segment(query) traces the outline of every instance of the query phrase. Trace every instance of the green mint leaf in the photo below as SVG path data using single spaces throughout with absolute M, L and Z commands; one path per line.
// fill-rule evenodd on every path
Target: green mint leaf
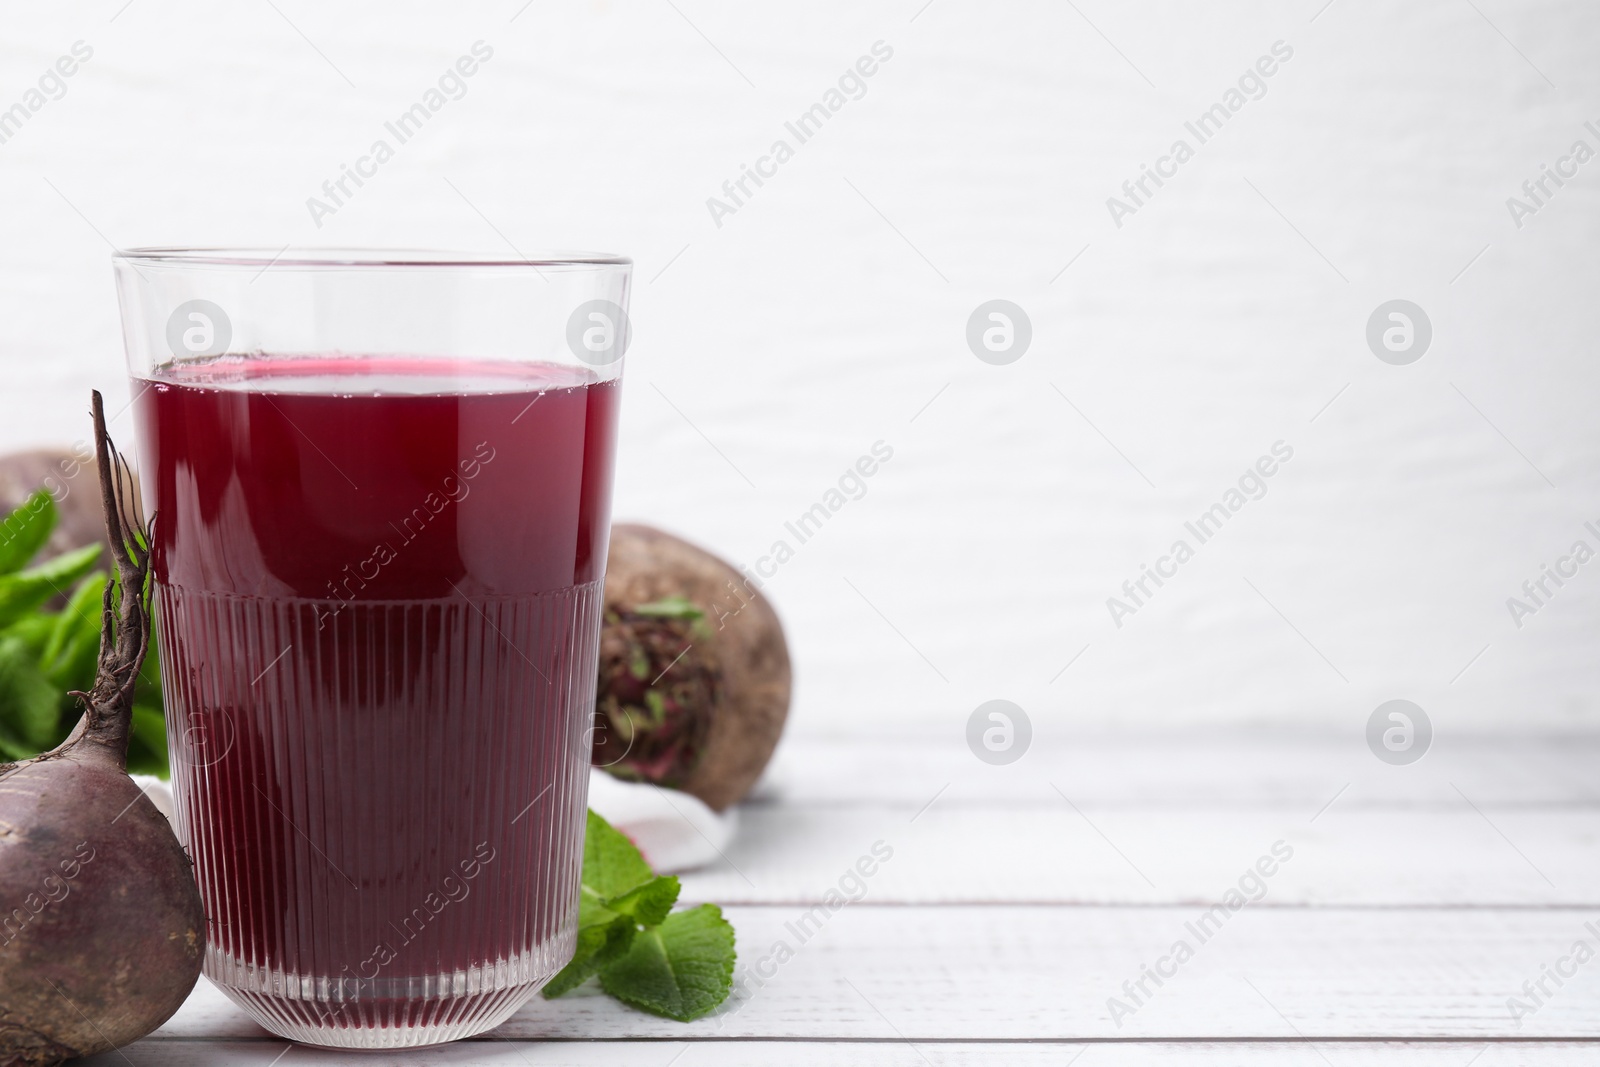
M 541 994 L 548 999 L 558 997 L 581 984 L 627 951 L 636 935 L 637 927 L 629 916 L 612 914 L 608 920 L 579 928 L 576 951 L 572 960 L 546 984 Z
M 0 522 L 0 574 L 10 574 L 25 566 L 45 543 L 57 522 L 57 513 L 54 501 L 49 492 L 41 488 Z
M 655 877 L 634 844 L 591 809 L 587 815 L 576 949 L 573 958 L 542 990 L 544 998 L 557 998 L 598 973 L 603 988 L 617 999 L 648 1012 L 687 1022 L 720 1006 L 731 990 L 735 955 L 733 931 L 715 904 L 671 914 L 681 888 L 676 876 Z
M 731 989 L 735 957 L 734 932 L 715 904 L 706 904 L 668 916 L 660 926 L 638 933 L 626 955 L 600 970 L 601 986 L 612 996 L 641 1010 L 685 1022 L 701 1017 L 723 1003 Z
M 702 609 L 684 597 L 675 595 L 646 604 L 636 606 L 631 609 L 633 613 L 641 616 L 700 620 L 705 614 Z
M 31 749 L 26 755 L 31 756 L 50 747 L 54 741 L 60 718 L 61 694 L 40 672 L 25 644 L 15 637 L 0 638 L 0 716 L 8 726 L 12 738 Z
M 680 891 L 679 879 L 675 876 L 658 876 L 652 880 L 622 895 L 605 901 L 604 908 L 610 912 L 630 917 L 633 921 L 646 927 L 658 926 L 666 919 L 677 899 Z
M 616 898 L 649 881 L 655 876 L 633 842 L 590 809 L 587 816 L 581 879 L 583 887 L 601 901 Z
M 88 574 L 93 569 L 102 548 L 96 544 L 70 552 L 32 568 L 15 573 L 0 575 L 0 629 L 8 626 L 19 619 L 34 612 L 57 594 L 62 593 Z
M 637 930 L 637 924 L 632 915 L 612 910 L 589 885 L 583 885 L 580 891 L 578 929 L 575 952 L 571 961 L 547 983 L 542 992 L 547 999 L 561 996 L 597 973 L 602 966 L 621 956 L 628 949 Z M 641 889 L 654 885 L 653 881 L 620 897 L 625 901 Z

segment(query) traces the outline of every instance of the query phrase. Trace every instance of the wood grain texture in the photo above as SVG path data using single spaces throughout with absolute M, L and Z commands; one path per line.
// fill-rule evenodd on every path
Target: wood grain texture
M 535 1000 L 498 1031 L 501 1037 L 524 1039 L 910 1038 L 914 1040 L 1237 1039 L 1353 1038 L 1600 1039 L 1600 962 L 1591 963 L 1519 1026 L 1506 1001 L 1583 937 L 1600 946 L 1584 922 L 1600 920 L 1600 911 L 1275 910 L 1247 907 L 1226 919 L 1204 944 L 1185 925 L 1199 922 L 1203 908 L 894 907 L 849 906 L 830 916 L 787 907 L 726 909 L 738 932 L 740 989 L 716 1015 L 686 1025 L 634 1012 L 589 987 L 556 1001 Z M 160 1032 L 163 1037 L 249 1037 L 261 1031 L 208 985 Z M 1122 986 L 1169 952 L 1177 940 L 1188 940 L 1195 953 L 1159 990 L 1149 982 L 1141 1005 Z M 1116 1021 L 1107 999 L 1116 996 L 1136 1010 Z
M 1417 764 L 1395 768 L 1375 760 L 1361 739 L 1252 738 L 1237 734 L 1198 733 L 1187 737 L 1042 739 L 1015 765 L 991 768 L 974 759 L 959 737 L 898 743 L 797 737 L 780 749 L 782 764 L 741 814 L 742 830 L 721 864 L 685 876 L 685 893 L 695 899 L 753 903 L 818 901 L 878 839 L 894 849 L 894 857 L 870 882 L 873 903 L 1173 903 L 1213 901 L 1280 839 L 1295 852 L 1271 881 L 1266 906 L 1589 905 L 1600 902 L 1600 807 L 1588 768 L 1600 754 L 1594 739 L 1444 739 Z
M 945 741 L 886 748 L 866 740 L 791 738 L 789 772 L 776 775 L 741 813 L 742 825 L 723 867 L 686 876 L 684 897 L 721 900 L 738 932 L 737 992 L 716 1015 L 685 1026 L 629 1010 L 588 987 L 552 1003 L 536 999 L 489 1039 L 413 1055 L 377 1054 L 372 1063 L 509 1063 L 1134 1064 L 1138 1063 L 1491 1065 L 1589 1063 L 1600 1057 L 1600 961 L 1587 962 L 1558 987 L 1544 974 L 1582 940 L 1600 949 L 1594 842 L 1600 827 L 1587 782 L 1595 745 L 1575 739 L 1488 739 L 1441 749 L 1409 768 L 1393 768 L 1328 741 L 1206 734 L 1187 739 L 1044 741 L 1016 766 L 990 769 Z M 267 1063 L 285 1049 L 204 981 L 173 1021 L 126 1052 L 134 1064 Z M 339 1055 L 294 1049 L 296 1063 L 345 1062 Z M 1294 854 L 1248 873 L 1281 840 Z M 1230 912 L 1227 895 L 1240 881 L 1253 901 Z M 880 839 L 894 854 L 857 866 Z M 1159 987 L 1143 973 L 1147 965 L 1174 971 Z M 1181 940 L 1194 952 L 1178 965 L 1167 959 Z M 860 900 L 829 910 L 829 889 Z M 1510 997 L 1537 1009 L 1514 1018 Z M 1547 984 L 1536 1004 L 1523 983 Z
M 934 805 L 912 823 L 913 809 L 875 805 L 815 809 L 784 807 L 744 812 L 741 833 L 719 865 L 684 876 L 685 897 L 739 903 L 816 901 L 840 882 L 876 841 L 894 848 L 893 858 L 872 878 L 868 895 L 877 903 L 946 903 L 1029 902 L 1070 904 L 1169 903 L 1213 901 L 1278 841 L 1294 851 L 1271 880 L 1269 906 L 1324 904 L 1375 906 L 1600 904 L 1600 810 L 1473 808 L 1456 797 L 1453 810 L 1333 807 L 1313 823 L 1306 808 L 1173 808 L 1105 809 L 1087 804 L 1072 806 L 1052 793 L 1033 806 Z
M 1294 732 L 1286 730 L 1195 729 L 1121 735 L 1038 733 L 1023 757 L 1011 765 L 991 767 L 976 760 L 966 746 L 961 723 L 898 734 L 823 734 L 795 731 L 785 738 L 754 801 L 789 805 L 884 803 L 919 809 L 943 788 L 939 806 L 970 802 L 1039 804 L 1056 786 L 1077 802 L 1104 806 L 1174 808 L 1194 806 L 1304 808 L 1309 817 L 1347 786 L 1338 807 L 1389 806 L 1447 807 L 1462 803 L 1451 782 L 1480 804 L 1521 807 L 1600 807 L 1600 785 L 1586 769 L 1600 758 L 1600 734 L 1539 735 L 1440 731 L 1423 759 L 1408 766 L 1389 766 L 1372 757 L 1362 733 L 1363 721 L 1337 732 Z
M 371 1067 L 629 1067 L 913 1067 L 969 1067 L 992 1064 L 1020 1067 L 1141 1067 L 1148 1064 L 1218 1067 L 1485 1067 L 1590 1067 L 1600 1054 L 1594 1045 L 1583 1043 L 1365 1043 L 1331 1042 L 1308 1045 L 1228 1042 L 1036 1043 L 1023 1044 L 802 1041 L 699 1041 L 545 1042 L 484 1038 L 417 1053 L 342 1053 L 296 1048 L 284 1057 L 284 1067 L 346 1067 L 355 1059 Z M 79 1061 L 85 1067 L 143 1067 L 147 1063 L 173 1067 L 208 1067 L 220 1063 L 269 1065 L 287 1046 L 282 1042 L 150 1040 L 128 1047 L 129 1060 L 112 1053 Z

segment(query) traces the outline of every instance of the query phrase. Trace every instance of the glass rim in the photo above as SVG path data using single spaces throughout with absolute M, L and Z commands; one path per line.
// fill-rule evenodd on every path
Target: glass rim
M 154 246 L 114 249 L 113 261 L 124 261 L 133 266 L 157 266 L 273 269 L 474 268 L 505 268 L 632 267 L 633 259 L 611 253 L 582 251 L 541 251 L 532 255 L 406 248 L 325 247 L 202 247 Z

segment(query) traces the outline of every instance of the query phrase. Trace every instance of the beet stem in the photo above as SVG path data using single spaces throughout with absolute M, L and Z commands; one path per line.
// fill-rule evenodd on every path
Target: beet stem
M 129 491 L 132 475 L 108 433 L 100 391 L 93 390 L 92 403 L 98 473 L 108 537 L 116 564 L 116 580 L 107 584 L 102 603 L 102 633 L 96 681 L 90 693 L 75 693 L 85 706 L 84 722 L 58 753 L 86 740 L 103 746 L 123 770 L 126 766 L 127 747 L 131 728 L 135 686 L 149 645 L 148 581 L 152 527 L 141 522 Z

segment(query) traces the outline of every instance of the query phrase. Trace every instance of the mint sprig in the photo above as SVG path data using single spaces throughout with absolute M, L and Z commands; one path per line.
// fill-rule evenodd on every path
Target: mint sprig
M 582 873 L 577 947 L 573 960 L 547 984 L 542 993 L 547 998 L 558 997 L 598 974 L 602 989 L 622 1002 L 651 1013 L 686 1022 L 701 1017 L 718 1007 L 730 993 L 735 955 L 734 930 L 712 903 L 673 913 L 681 885 L 675 876 L 656 876 L 631 841 L 591 810 L 587 817 Z
M 628 953 L 599 971 L 601 986 L 612 996 L 644 1011 L 685 1022 L 700 1017 L 721 1004 L 731 989 L 735 950 L 733 930 L 717 905 L 708 903 L 667 916 L 661 925 L 638 932 Z

